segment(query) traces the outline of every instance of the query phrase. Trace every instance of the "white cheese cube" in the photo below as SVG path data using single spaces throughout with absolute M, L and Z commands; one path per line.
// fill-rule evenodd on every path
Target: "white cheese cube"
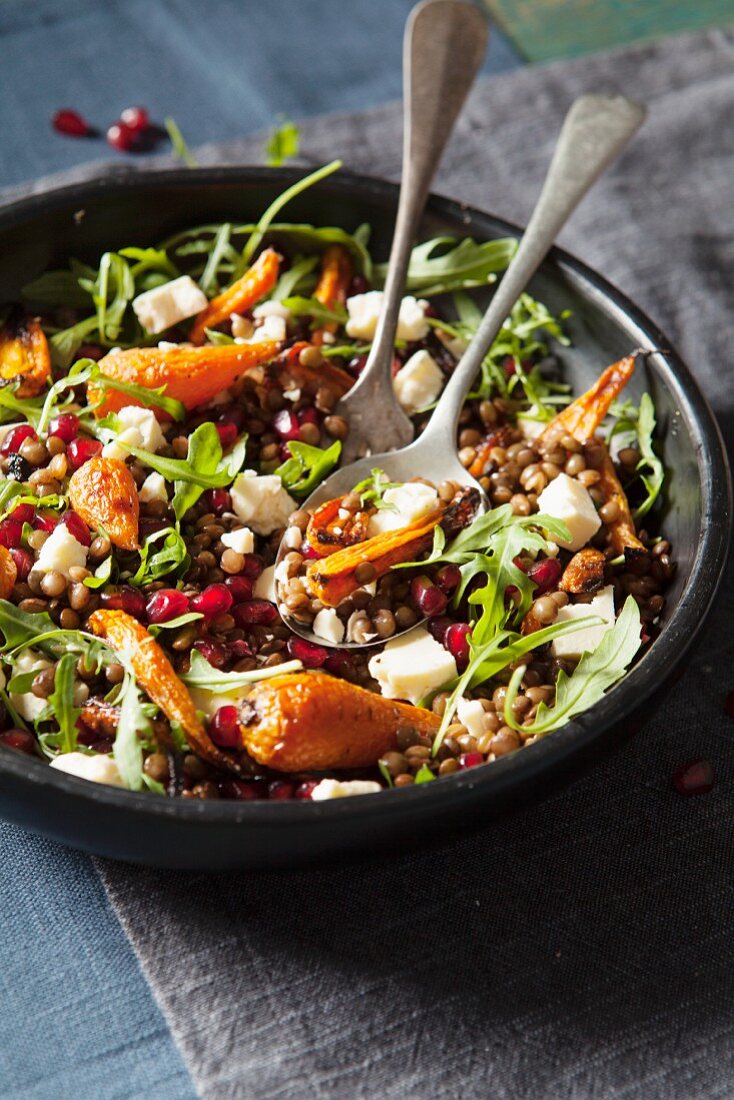
M 58 756 L 51 761 L 50 766 L 71 775 L 94 782 L 119 787 L 125 787 L 118 768 L 112 756 L 107 754 L 88 755 L 80 752 L 70 752 L 65 754 Z
M 259 319 L 267 317 L 276 317 L 281 318 L 287 325 L 291 320 L 292 316 L 290 310 L 279 301 L 269 300 L 255 306 L 252 312 L 254 318 Z
M 280 477 L 276 475 L 258 476 L 255 470 L 247 470 L 237 476 L 231 490 L 232 504 L 235 514 L 256 533 L 260 535 L 270 535 L 276 530 L 285 527 L 289 515 L 296 510 L 296 504 L 283 487 Z
M 181 345 L 175 342 L 167 341 L 163 340 L 158 342 L 158 349 L 165 351 L 169 351 L 177 348 L 181 346 Z
M 574 551 L 583 547 L 600 528 L 601 522 L 587 489 L 579 481 L 562 472 L 558 477 L 551 481 L 538 497 L 538 511 L 564 522 L 568 528 L 571 536 L 569 541 L 557 540 L 563 548 Z
M 35 721 L 47 705 L 47 700 L 35 696 L 31 691 L 23 693 L 11 692 L 9 696 L 11 703 L 22 718 L 29 722 Z M 39 672 L 52 666 L 50 662 L 32 649 L 24 649 L 14 659 L 11 678 L 19 676 L 29 672 Z
M 133 309 L 140 323 L 148 333 L 157 334 L 184 320 L 201 312 L 208 304 L 208 299 L 191 277 L 185 275 L 138 295 L 132 302 Z
M 222 534 L 221 541 L 225 546 L 243 555 L 253 553 L 254 549 L 254 536 L 252 531 L 247 526 L 234 531 Z
M 287 332 L 285 319 L 280 316 L 268 314 L 263 318 L 262 323 L 253 333 L 249 341 L 251 343 L 255 343 L 271 341 L 282 341 L 286 339 Z
M 323 779 L 314 788 L 311 795 L 311 800 L 318 801 L 375 793 L 382 791 L 381 785 L 377 781 L 359 780 L 344 781 L 332 779 Z
M 600 591 L 590 603 L 569 604 L 559 609 L 556 622 L 569 622 L 596 614 L 605 620 L 602 624 L 588 626 L 562 637 L 557 638 L 552 642 L 551 649 L 554 656 L 558 658 L 579 658 L 585 652 L 593 652 L 601 641 L 605 633 L 613 627 L 615 622 L 614 587 L 610 585 Z
M 444 378 L 442 371 L 430 353 L 425 350 L 420 350 L 411 356 L 395 376 L 393 382 L 395 393 L 401 406 L 408 415 L 433 403 L 442 389 Z
M 46 573 L 54 571 L 61 573 L 68 579 L 70 575 L 69 570 L 73 567 L 85 567 L 87 559 L 87 547 L 83 546 L 71 533 L 66 525 L 59 522 L 42 547 L 37 560 L 34 566 L 34 570 Z
M 369 538 L 387 531 L 403 528 L 431 513 L 438 507 L 438 494 L 434 488 L 419 482 L 409 482 L 386 491 L 383 496 L 383 502 L 391 507 L 378 509 L 370 518 L 368 532 Z
M 462 697 L 457 703 L 457 717 L 459 722 L 464 725 L 471 735 L 478 738 L 482 737 L 487 731 L 487 714 L 480 700 L 472 700 Z
M 122 429 L 135 428 L 141 436 L 143 449 L 156 453 L 167 443 L 153 410 L 137 406 L 125 406 L 119 410 L 117 416 Z
M 129 456 L 130 452 L 128 444 L 135 447 L 141 448 L 143 444 L 143 438 L 141 432 L 135 427 L 129 427 L 119 431 L 115 438 L 105 445 L 102 450 L 102 457 L 123 461 Z
M 517 426 L 523 434 L 523 438 L 533 443 L 543 433 L 547 426 L 547 421 L 532 418 L 535 412 L 535 405 L 528 410 L 527 416 L 520 414 L 517 419 Z
M 143 482 L 138 492 L 140 502 L 145 504 L 157 501 L 168 501 L 165 478 L 157 472 L 151 472 Z
M 346 302 L 348 317 L 346 332 L 351 337 L 368 341 L 373 340 L 383 305 L 384 295 L 382 291 L 370 291 L 349 297 Z M 407 295 L 401 302 L 396 337 L 410 342 L 425 338 L 430 327 L 425 317 L 425 311 L 429 302 Z
M 319 637 L 338 645 L 343 641 L 345 633 L 345 627 L 333 608 L 323 608 L 315 617 L 312 625 L 313 633 Z
M 368 666 L 370 674 L 378 681 L 383 695 L 388 698 L 403 699 L 415 704 L 429 693 L 441 687 L 457 675 L 457 667 L 453 656 L 431 636 L 423 626 L 415 629 L 387 643 L 383 651 L 372 658 Z
M 275 588 L 275 566 L 272 565 L 265 568 L 258 578 L 257 578 L 253 587 L 253 596 L 259 599 L 263 599 L 275 604 L 277 600 Z
M 230 314 L 232 336 L 236 343 L 240 343 L 247 342 L 252 336 L 254 329 L 253 321 L 237 313 Z

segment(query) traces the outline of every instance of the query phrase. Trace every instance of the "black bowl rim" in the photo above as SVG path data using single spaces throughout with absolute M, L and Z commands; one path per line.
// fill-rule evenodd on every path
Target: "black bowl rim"
M 353 798 L 314 802 L 308 800 L 239 802 L 166 799 L 81 780 L 17 753 L 0 753 L 0 769 L 19 782 L 18 795 L 22 797 L 23 784 L 65 792 L 76 804 L 100 805 L 154 821 L 171 817 L 205 827 L 257 823 L 278 832 L 318 821 L 337 822 L 345 815 L 362 819 L 367 829 L 371 818 L 389 809 L 396 821 L 452 808 L 478 790 L 490 797 L 529 786 L 551 766 L 562 768 L 567 761 L 593 747 L 607 729 L 654 694 L 689 649 L 701 627 L 718 588 L 727 558 L 732 522 L 731 474 L 721 432 L 708 402 L 689 370 L 660 329 L 614 285 L 567 251 L 554 246 L 543 266 L 557 267 L 565 278 L 607 311 L 634 328 L 637 346 L 667 349 L 661 369 L 665 385 L 672 391 L 696 450 L 701 487 L 703 521 L 698 549 L 692 564 L 689 583 L 660 637 L 621 683 L 588 711 L 541 741 L 486 768 L 470 769 L 444 778 L 439 782 Z M 302 168 L 241 167 L 122 171 L 38 193 L 10 203 L 0 209 L 0 228 L 10 227 L 56 207 L 83 206 L 85 201 L 129 190 L 164 190 L 178 186 L 250 184 L 255 181 L 287 187 L 305 174 Z M 343 170 L 317 184 L 314 191 L 352 194 L 397 206 L 398 186 L 392 182 Z M 491 222 L 491 231 L 520 237 L 523 228 L 468 204 L 432 193 L 426 211 L 461 224 L 464 220 Z

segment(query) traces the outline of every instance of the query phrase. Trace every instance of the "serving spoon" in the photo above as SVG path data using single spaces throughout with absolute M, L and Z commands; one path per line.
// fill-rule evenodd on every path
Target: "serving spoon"
M 413 424 L 401 408 L 394 393 L 391 370 L 400 309 L 413 242 L 433 176 L 449 136 L 483 58 L 488 38 L 488 24 L 478 6 L 465 0 L 425 0 L 410 12 L 404 38 L 403 161 L 397 216 L 384 287 L 382 309 L 366 364 L 356 384 L 334 409 L 335 413 L 346 418 L 351 428 L 341 454 L 341 465 L 346 465 L 370 451 L 396 449 L 409 443 L 414 437 Z M 371 409 L 379 409 L 379 417 L 371 416 Z
M 391 482 L 405 482 L 418 475 L 437 485 L 447 480 L 479 490 L 482 512 L 488 507 L 485 493 L 458 459 L 456 441 L 459 417 L 466 397 L 480 370 L 483 359 L 491 347 L 511 309 L 542 262 L 559 232 L 591 186 L 630 140 L 645 118 L 647 109 L 621 96 L 585 95 L 574 102 L 565 119 L 544 185 L 530 220 L 516 252 L 494 294 L 477 331 L 452 374 L 422 436 L 401 450 L 371 455 L 331 474 L 301 506 L 310 511 L 325 501 L 347 494 L 361 481 L 369 477 L 373 468 L 380 468 Z M 286 625 L 295 633 L 326 648 L 337 644 L 317 635 L 285 614 Z M 340 642 L 338 648 L 362 648 L 383 643 L 385 639 L 378 638 L 366 643 Z M 284 540 L 279 547 L 278 563 L 288 551 Z M 279 603 L 282 615 L 286 609 Z

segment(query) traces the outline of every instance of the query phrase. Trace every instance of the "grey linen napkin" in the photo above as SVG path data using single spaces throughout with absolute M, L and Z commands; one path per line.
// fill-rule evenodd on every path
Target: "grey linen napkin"
M 700 646 L 665 706 L 615 759 L 543 804 L 461 841 L 413 855 L 324 869 L 215 877 L 144 870 L 97 861 L 101 876 L 203 1097 L 584 1098 L 731 1096 L 734 1091 L 734 843 L 734 722 L 723 713 L 723 696 L 734 687 L 731 578 Z M 734 33 L 715 32 L 488 80 L 476 90 L 444 162 L 437 189 L 521 221 L 527 218 L 564 112 L 575 95 L 588 90 L 622 91 L 648 102 L 652 113 L 636 143 L 581 208 L 563 242 L 623 288 L 662 325 L 698 374 L 731 438 L 734 382 L 730 361 L 731 277 L 734 258 L 734 143 L 730 121 L 734 96 Z M 309 162 L 341 155 L 352 168 L 393 176 L 399 172 L 399 110 L 393 105 L 355 116 L 318 119 L 304 124 L 302 148 Z M 701 754 L 713 762 L 719 782 L 711 795 L 685 800 L 670 789 L 674 767 Z M 257 160 L 260 144 L 251 140 L 203 151 L 205 163 Z

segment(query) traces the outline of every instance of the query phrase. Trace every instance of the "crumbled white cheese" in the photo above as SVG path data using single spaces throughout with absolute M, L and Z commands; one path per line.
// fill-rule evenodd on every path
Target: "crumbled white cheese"
M 141 445 L 144 449 L 155 453 L 167 443 L 153 410 L 137 406 L 124 406 L 117 414 L 120 425 L 122 429 L 136 428 L 142 439 Z
M 298 550 L 301 548 L 303 541 L 303 535 L 300 529 L 294 525 L 287 528 L 284 538 L 284 541 L 287 548 L 293 550 Z
M 129 456 L 130 452 L 128 445 L 141 448 L 143 444 L 143 440 L 141 432 L 135 427 L 128 427 L 121 431 L 109 442 L 102 449 L 102 457 L 124 461 Z
M 277 598 L 275 588 L 275 566 L 272 565 L 265 568 L 258 578 L 257 578 L 253 587 L 253 597 L 266 600 L 272 603 L 277 603 Z
M 21 693 L 11 692 L 9 697 L 12 704 L 20 716 L 29 722 L 34 721 L 47 706 L 47 700 L 35 696 L 32 691 Z M 35 651 L 31 649 L 23 649 L 14 659 L 12 671 L 12 677 L 17 677 L 29 672 L 39 672 L 52 666 L 51 662 L 41 656 Z
M 291 311 L 279 301 L 269 300 L 256 306 L 252 312 L 254 318 L 259 319 L 271 316 L 281 318 L 287 324 L 292 318 Z
M 459 722 L 464 725 L 470 734 L 478 738 L 483 736 L 487 731 L 487 714 L 480 700 L 471 700 L 461 696 L 457 705 L 457 717 Z
M 523 434 L 524 439 L 533 442 L 544 432 L 547 426 L 547 421 L 532 418 L 536 413 L 536 407 L 532 406 L 527 411 L 527 415 L 520 414 L 517 419 L 517 426 Z
M 408 482 L 395 488 L 386 490 L 382 498 L 387 507 L 380 508 L 370 517 L 368 530 L 369 538 L 387 531 L 403 528 L 428 515 L 438 507 L 438 494 L 434 488 L 419 482 Z
M 59 522 L 42 546 L 37 560 L 34 566 L 34 570 L 46 573 L 54 571 L 59 572 L 69 579 L 71 567 L 85 567 L 87 558 L 87 548 L 80 543 L 71 533 L 65 524 Z
M 235 514 L 256 533 L 260 535 L 268 535 L 285 526 L 289 515 L 296 510 L 296 504 L 283 487 L 280 477 L 276 475 L 268 475 L 258 476 L 255 470 L 247 470 L 237 476 L 231 490 L 232 504 Z
M 254 549 L 254 536 L 252 531 L 248 527 L 244 527 L 221 535 L 221 541 L 223 545 L 243 555 L 253 553 Z
M 369 291 L 346 299 L 348 318 L 346 326 L 346 333 L 353 338 L 373 341 L 378 321 L 383 307 L 384 295 L 382 291 Z M 425 317 L 425 311 L 428 305 L 428 301 L 407 296 L 401 301 L 396 337 L 410 342 L 423 339 L 428 333 L 430 327 Z
M 415 629 L 387 643 L 383 651 L 372 658 L 368 666 L 370 674 L 378 681 L 383 695 L 388 698 L 405 699 L 415 704 L 430 692 L 439 688 L 457 675 L 457 667 L 453 656 L 422 626 Z
M 576 551 L 585 545 L 601 527 L 601 520 L 596 511 L 593 500 L 586 489 L 579 481 L 562 472 L 541 493 L 538 498 L 538 511 L 563 521 L 568 528 L 571 536 L 569 541 L 558 539 L 559 544 L 566 549 Z
M 70 752 L 65 754 L 58 756 L 51 761 L 50 766 L 71 775 L 93 782 L 124 788 L 124 784 L 116 763 L 111 755 L 105 754 L 89 755 L 78 752 Z
M 155 472 L 151 472 L 145 479 L 140 487 L 138 494 L 140 502 L 145 504 L 157 501 L 168 501 L 165 478 L 159 473 Z
M 318 612 L 313 621 L 312 628 L 314 634 L 337 645 L 343 641 L 345 633 L 345 627 L 333 608 L 324 608 Z
M 443 373 L 433 357 L 425 350 L 419 350 L 411 356 L 395 375 L 393 382 L 395 393 L 401 406 L 408 415 L 433 403 L 441 391 L 444 379 Z
M 285 584 L 291 575 L 291 565 L 285 558 L 278 563 L 279 564 L 275 567 L 274 576 L 275 581 L 279 584 Z
M 553 640 L 551 647 L 554 656 L 558 658 L 578 658 L 585 652 L 593 652 L 601 641 L 605 633 L 613 627 L 615 620 L 614 587 L 610 585 L 599 591 L 589 604 L 582 603 L 570 604 L 559 609 L 556 622 L 567 622 L 577 620 L 592 615 L 598 615 L 605 621 L 601 624 L 589 626 Z
M 314 788 L 310 798 L 315 801 L 329 800 L 338 798 L 368 794 L 380 792 L 382 788 L 378 782 L 366 780 L 356 780 L 344 781 L 332 779 L 322 779 Z
M 281 316 L 273 315 L 266 315 L 263 319 L 261 324 L 253 333 L 249 341 L 250 343 L 254 343 L 272 341 L 281 341 L 285 340 L 287 335 L 286 322 Z
M 191 277 L 185 275 L 138 295 L 132 302 L 133 309 L 140 323 L 148 333 L 157 334 L 180 322 L 202 311 L 208 304 L 208 299 Z
M 162 340 L 158 342 L 158 349 L 165 351 L 169 351 L 178 348 L 180 345 L 178 343 L 169 341 Z

